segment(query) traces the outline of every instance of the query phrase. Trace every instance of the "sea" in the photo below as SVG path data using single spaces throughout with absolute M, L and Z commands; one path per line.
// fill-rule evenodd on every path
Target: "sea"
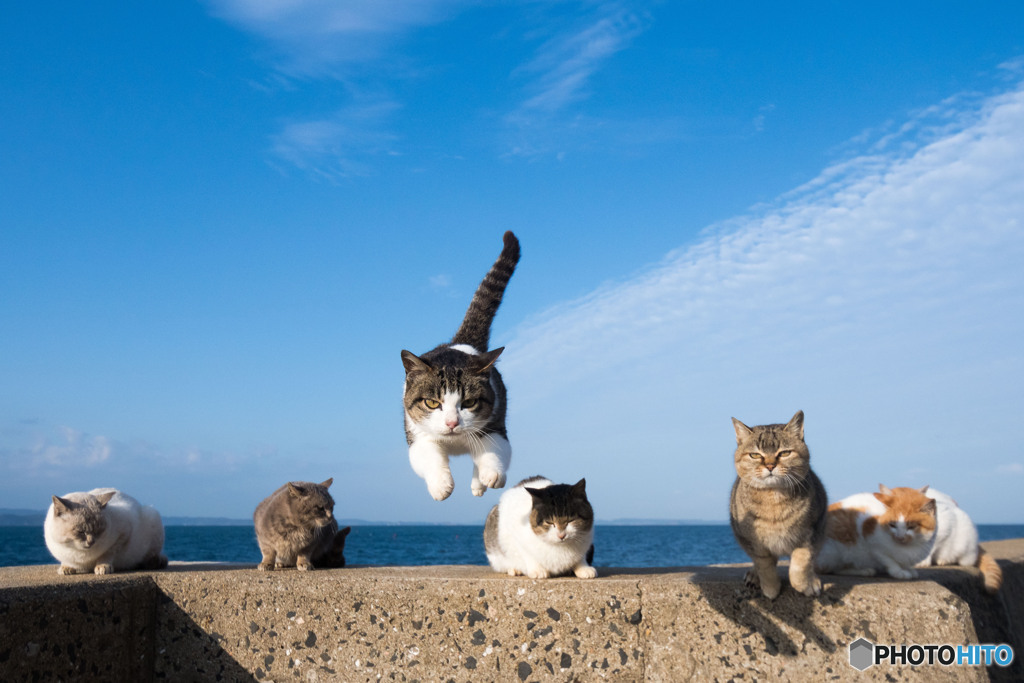
M 595 566 L 622 567 L 646 567 L 698 566 L 747 562 L 748 558 L 737 545 L 727 524 L 687 525 L 599 525 L 595 527 Z M 409 566 L 440 565 L 486 565 L 482 526 L 430 525 L 354 525 L 346 541 L 345 555 L 348 565 Z M 167 525 L 164 551 L 171 561 L 258 563 L 261 557 L 252 525 L 224 526 L 183 526 Z M 45 545 L 42 530 L 40 526 L 0 526 L 0 566 L 55 564 Z M 978 525 L 980 540 L 985 541 L 1024 537 L 1024 524 Z

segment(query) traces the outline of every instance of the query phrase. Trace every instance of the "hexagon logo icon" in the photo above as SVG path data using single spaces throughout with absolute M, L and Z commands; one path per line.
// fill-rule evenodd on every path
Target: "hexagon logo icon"
M 851 643 L 849 647 L 849 664 L 861 672 L 872 666 L 874 657 L 874 644 L 862 637 Z

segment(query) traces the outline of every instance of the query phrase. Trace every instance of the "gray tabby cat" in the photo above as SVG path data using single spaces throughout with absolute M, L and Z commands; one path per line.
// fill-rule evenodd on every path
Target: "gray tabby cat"
M 794 589 L 808 596 L 819 595 L 822 583 L 814 571 L 814 557 L 825 538 L 827 496 L 824 487 L 809 466 L 810 453 L 804 441 L 803 412 L 798 411 L 789 423 L 750 427 L 733 418 L 737 446 L 734 456 L 737 477 L 732 488 L 730 502 L 730 519 L 733 532 L 740 546 L 751 558 L 755 566 L 746 575 L 747 584 L 759 588 L 767 598 L 774 599 L 780 593 L 781 584 L 776 567 L 779 556 L 790 555 L 789 580 Z
M 350 531 L 349 527 L 339 530 L 333 514 L 334 502 L 328 490 L 334 479 L 329 479 L 319 484 L 308 482 L 290 482 L 281 487 L 258 505 L 254 513 L 255 530 L 262 557 L 258 569 L 264 571 L 293 566 L 302 572 L 318 566 L 336 568 L 345 566 L 343 553 L 345 538 Z
M 471 491 L 476 496 L 481 496 L 487 488 L 503 488 L 512 453 L 506 431 L 506 390 L 500 374 L 494 365 L 504 348 L 488 350 L 490 327 L 520 256 L 519 242 L 512 232 L 505 232 L 502 252 L 479 286 L 460 327 L 450 343 L 442 344 L 420 357 L 404 349 L 401 354 L 406 373 L 404 388 L 404 415 L 410 462 L 414 471 L 425 480 L 430 495 L 436 500 L 443 500 L 450 496 L 454 483 L 449 466 L 449 455 L 470 454 L 474 464 Z

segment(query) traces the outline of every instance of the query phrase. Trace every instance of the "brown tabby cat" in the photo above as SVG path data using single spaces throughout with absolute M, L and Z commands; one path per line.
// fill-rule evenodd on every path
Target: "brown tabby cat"
M 730 522 L 738 543 L 755 564 L 746 577 L 747 584 L 759 588 L 768 599 L 775 599 L 782 590 L 776 566 L 780 556 L 790 555 L 789 580 L 794 589 L 808 596 L 819 595 L 822 583 L 814 571 L 814 557 L 825 538 L 827 496 L 823 485 L 810 468 L 809 451 L 804 441 L 803 412 L 799 410 L 788 423 L 748 427 L 733 417 L 737 446 L 734 456 L 737 478 L 732 487 L 730 503 Z
M 257 569 L 264 571 L 293 566 L 303 572 L 316 566 L 337 568 L 345 565 L 343 552 L 345 539 L 350 530 L 349 526 L 340 530 L 333 515 L 334 501 L 328 490 L 334 479 L 329 479 L 319 484 L 308 482 L 290 482 L 281 487 L 258 505 L 254 513 L 255 528 L 258 542 L 263 558 Z

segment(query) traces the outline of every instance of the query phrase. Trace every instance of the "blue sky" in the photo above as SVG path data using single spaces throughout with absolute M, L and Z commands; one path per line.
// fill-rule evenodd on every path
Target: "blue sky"
M 217 0 L 199 3 L 16 4 L 6 10 L 0 37 L 0 507 L 43 509 L 53 493 L 115 485 L 169 515 L 245 516 L 283 481 L 333 478 L 338 515 L 378 520 L 480 523 L 499 495 L 470 496 L 468 458 L 453 462 L 456 492 L 436 503 L 409 467 L 401 425 L 402 348 L 423 352 L 450 337 L 509 228 L 521 238 L 523 257 L 494 326 L 491 343 L 508 347 L 499 364 L 509 389 L 513 481 L 538 473 L 568 483 L 585 475 L 598 518 L 725 518 L 734 442 L 730 416 L 751 424 L 785 421 L 802 408 L 815 467 L 833 498 L 886 485 L 932 485 L 952 495 L 979 522 L 1023 522 L 1024 453 L 1014 433 L 1021 403 L 1024 290 L 1024 7 L 1018 3 L 804 3 L 532 2 L 480 4 L 446 0 L 371 2 Z

